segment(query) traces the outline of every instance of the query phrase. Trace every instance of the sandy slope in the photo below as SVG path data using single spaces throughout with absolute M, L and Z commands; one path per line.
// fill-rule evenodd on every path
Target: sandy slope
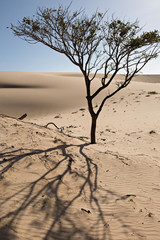
M 3 115 L 0 116 L 0 240 L 18 239 L 27 240 L 31 239 L 46 240 L 57 239 L 108 240 L 136 240 L 140 239 L 159 240 L 160 232 L 160 185 L 159 181 L 160 173 L 160 150 L 159 146 L 160 138 L 160 127 L 159 123 L 160 115 L 160 76 L 142 76 L 139 83 L 136 78 L 129 86 L 107 102 L 99 119 L 97 130 L 97 145 L 89 145 L 89 136 L 90 120 L 86 105 L 83 81 L 79 74 L 49 73 L 30 73 L 0 72 L 0 113 L 10 115 L 16 118 L 7 117 Z M 47 128 L 42 126 L 51 121 L 64 128 L 61 134 L 52 124 Z M 25 112 L 29 115 L 22 121 L 15 119 Z M 95 100 L 95 105 L 100 102 L 100 98 Z
M 1 126 L 0 163 L 1 176 L 0 187 L 0 227 L 0 239 L 83 239 L 113 239 L 117 240 L 128 239 L 159 239 L 160 231 L 160 208 L 159 204 L 160 196 L 159 171 L 160 163 L 151 158 L 150 159 L 143 156 L 134 156 L 126 157 L 115 153 L 111 153 L 104 148 L 100 150 L 96 145 L 92 146 L 84 142 L 64 135 L 64 134 L 28 123 L 21 122 L 15 119 L 1 116 L 0 119 Z M 81 209 L 89 210 L 90 214 Z

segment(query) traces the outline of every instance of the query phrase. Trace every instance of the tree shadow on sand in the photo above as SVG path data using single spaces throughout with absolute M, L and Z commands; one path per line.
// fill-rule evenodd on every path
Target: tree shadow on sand
M 0 200 L 0 222 L 1 230 L 5 236 L 3 239 L 16 239 L 16 236 L 23 236 L 23 239 L 62 240 L 73 240 L 77 239 L 90 240 L 98 240 L 113 239 L 108 222 L 108 220 L 111 214 L 104 210 L 103 206 L 108 204 L 110 197 L 121 197 L 115 193 L 103 188 L 98 185 L 98 166 L 93 159 L 87 156 L 85 148 L 89 144 L 73 145 L 68 145 L 59 141 L 56 147 L 44 150 L 38 149 L 19 149 L 0 153 L 0 163 L 2 167 L 0 175 L 1 182 L 6 184 L 6 188 L 10 189 L 11 185 L 5 181 L 10 174 L 23 166 L 25 172 L 28 171 L 28 178 L 25 184 L 23 179 L 16 185 L 13 184 L 12 191 Z M 120 216 L 112 216 L 121 224 L 122 228 L 125 224 Z M 45 166 L 43 172 L 36 172 L 36 167 L 43 163 L 43 166 Z M 135 231 L 129 225 L 123 231 L 127 233 Z M 13 236 L 7 238 L 6 229 L 10 229 Z M 34 179 L 30 180 L 29 169 L 32 169 L 32 175 L 34 175 Z M 37 156 L 39 162 L 34 163 Z M 80 158 L 82 159 L 80 163 Z

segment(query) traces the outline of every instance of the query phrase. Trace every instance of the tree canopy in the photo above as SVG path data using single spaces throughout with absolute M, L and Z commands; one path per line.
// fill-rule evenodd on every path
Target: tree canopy
M 157 58 L 159 51 L 160 36 L 158 30 L 143 32 L 137 21 L 131 23 L 131 22 L 123 20 L 113 17 L 109 20 L 105 20 L 106 13 L 100 13 L 97 11 L 91 16 L 86 15 L 84 10 L 75 11 L 71 11 L 71 5 L 67 7 L 60 7 L 56 9 L 46 8 L 38 8 L 37 13 L 32 17 L 25 17 L 20 21 L 18 22 L 17 26 L 11 25 L 11 28 L 15 35 L 30 43 L 41 43 L 58 52 L 65 55 L 68 59 L 80 69 L 84 77 L 86 86 L 86 96 L 88 104 L 88 108 L 92 119 L 91 134 L 91 142 L 95 144 L 96 121 L 101 111 L 106 100 L 128 85 L 133 77 L 152 59 Z M 124 81 L 119 84 L 117 89 L 107 95 L 100 104 L 97 111 L 94 109 L 92 100 L 102 91 L 110 85 L 114 78 L 121 70 L 125 70 L 125 76 Z M 91 84 L 99 72 L 103 73 L 101 80 L 101 85 L 95 92 L 91 92 Z

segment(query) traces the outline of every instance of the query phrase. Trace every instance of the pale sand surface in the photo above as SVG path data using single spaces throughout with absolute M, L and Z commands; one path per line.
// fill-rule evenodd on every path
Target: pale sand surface
M 160 116 L 160 75 L 147 75 L 137 76 L 129 86 L 107 101 L 99 118 L 97 129 L 97 145 L 89 145 L 90 117 L 87 110 L 84 81 L 81 74 L 71 73 L 35 73 L 13 72 L 0 72 L 0 115 L 0 154 L 0 240 L 20 239 L 29 240 L 73 239 L 92 240 L 136 240 L 140 239 L 153 240 L 160 240 L 160 126 L 159 122 Z M 62 134 L 54 126 L 42 127 L 49 122 L 53 122 L 59 127 L 64 127 Z M 22 121 L 16 119 L 25 113 L 29 115 Z M 94 101 L 95 106 L 100 102 L 102 95 Z M 100 76 L 95 81 L 94 90 L 99 83 Z M 81 208 L 89 210 L 90 214 L 80 209 Z M 117 76 L 117 80 L 121 80 L 123 76 Z M 116 88 L 115 83 L 110 88 Z M 3 115 L 13 116 L 8 117 Z

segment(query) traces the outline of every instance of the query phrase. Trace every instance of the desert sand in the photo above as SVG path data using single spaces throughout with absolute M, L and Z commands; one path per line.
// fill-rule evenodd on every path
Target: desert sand
M 160 240 L 160 126 L 159 122 L 160 116 L 160 75 L 140 75 L 135 77 L 129 86 L 107 101 L 100 115 L 97 125 L 97 144 L 90 145 L 90 118 L 87 109 L 84 81 L 80 73 L 46 73 L 12 72 L 0 72 L 0 240 L 55 240 L 140 240 Z M 110 89 L 106 91 L 94 101 L 95 109 L 105 94 L 117 85 L 113 83 Z M 92 91 L 100 84 L 100 75 L 97 76 Z M 116 77 L 115 82 L 123 79 L 122 74 Z M 22 120 L 17 119 L 26 113 L 27 117 Z M 59 129 L 52 125 L 45 125 L 52 121 Z

